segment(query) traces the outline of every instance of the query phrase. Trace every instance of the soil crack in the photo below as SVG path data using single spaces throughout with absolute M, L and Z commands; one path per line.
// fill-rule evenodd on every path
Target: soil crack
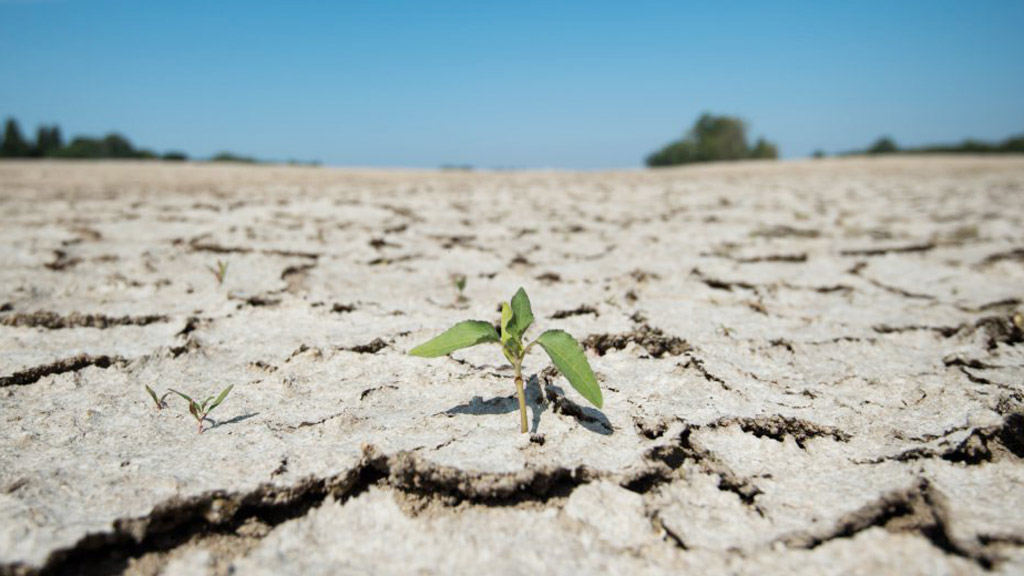
M 684 424 L 682 431 L 667 443 L 651 448 L 644 457 L 653 465 L 625 482 L 623 486 L 632 491 L 643 494 L 675 479 L 677 470 L 687 461 L 692 461 L 705 473 L 717 477 L 719 490 L 730 492 L 736 495 L 742 503 L 750 507 L 760 515 L 764 517 L 764 512 L 756 502 L 756 497 L 762 491 L 748 479 L 739 476 L 708 449 L 692 438 L 693 431 L 700 429 L 698 425 Z
M 380 338 L 377 338 L 368 343 L 349 347 L 343 347 L 339 349 L 362 354 L 374 354 L 388 346 L 387 342 Z
M 964 326 L 936 326 L 916 325 L 894 326 L 883 324 L 873 326 L 872 329 L 877 333 L 884 334 L 899 333 L 917 331 L 933 331 L 945 338 L 952 337 L 962 330 Z
M 946 444 L 945 448 L 933 448 L 922 446 L 911 448 L 893 456 L 870 460 L 865 463 L 877 463 L 887 460 L 893 460 L 903 462 L 921 459 L 937 458 L 966 465 L 978 465 L 988 462 L 997 462 L 1007 458 L 1015 460 L 1024 459 L 1024 414 L 1017 412 L 1010 412 L 1004 416 L 1003 422 L 996 425 L 972 429 L 968 436 L 955 445 Z M 949 433 L 960 431 L 955 429 Z
M 247 492 L 228 492 L 217 490 L 186 498 L 175 498 L 158 505 L 147 516 L 116 519 L 111 531 L 88 534 L 72 546 L 54 551 L 41 568 L 14 563 L 0 566 L 0 574 L 36 575 L 41 574 L 121 573 L 132 560 L 148 554 L 166 552 L 203 538 L 242 534 L 253 522 L 263 527 L 255 538 L 261 538 L 282 523 L 308 514 L 330 497 L 346 501 L 367 491 L 371 486 L 390 487 L 403 494 L 439 501 L 443 505 L 454 506 L 464 502 L 487 506 L 512 506 L 526 502 L 546 503 L 567 497 L 577 486 L 597 479 L 598 474 L 585 467 L 526 467 L 520 471 L 507 473 L 481 473 L 435 464 L 411 452 L 403 452 L 387 455 L 371 445 L 365 445 L 359 463 L 351 469 L 326 478 L 307 478 L 296 484 L 286 486 L 264 483 Z
M 0 325 L 12 327 L 37 327 L 52 330 L 76 328 L 82 327 L 104 329 L 116 326 L 144 326 L 155 323 L 168 322 L 168 317 L 163 315 L 126 316 L 109 316 L 102 314 L 83 314 L 75 312 L 67 315 L 63 315 L 50 311 L 37 311 L 30 313 L 19 313 L 5 316 L 0 319 Z
M 667 354 L 675 357 L 688 351 L 692 348 L 686 341 L 678 337 L 665 335 L 662 330 L 643 324 L 630 332 L 615 334 L 596 334 L 588 336 L 583 343 L 584 347 L 594 350 L 599 356 L 603 356 L 610 350 L 623 350 L 628 344 L 633 343 L 645 349 L 649 355 L 655 358 L 660 358 Z
M 58 360 L 54 362 L 26 369 L 4 377 L 0 377 L 0 387 L 27 385 L 33 384 L 44 377 L 51 375 L 77 371 L 90 366 L 94 366 L 106 369 L 113 365 L 122 365 L 128 362 L 125 358 L 102 355 L 97 357 L 84 354 Z
M 712 289 L 727 291 L 731 291 L 735 288 L 756 291 L 758 287 L 753 284 L 740 281 L 727 281 L 717 278 L 711 277 L 706 275 L 697 268 L 694 268 L 691 273 L 692 275 Z
M 596 317 L 600 316 L 597 309 L 592 306 L 586 305 L 582 305 L 574 309 L 557 311 L 550 317 L 553 319 L 563 319 L 569 317 L 590 314 Z
M 914 253 L 926 252 L 934 249 L 938 246 L 933 243 L 923 243 L 921 244 L 912 244 L 908 245 L 861 249 L 855 249 L 841 250 L 839 255 L 846 256 L 881 256 L 889 254 Z
M 944 504 L 944 496 L 925 479 L 921 479 L 911 487 L 891 492 L 857 510 L 843 516 L 831 527 L 816 533 L 809 532 L 794 534 L 783 538 L 782 542 L 792 548 L 813 549 L 837 538 L 849 538 L 872 527 L 881 527 L 890 532 L 899 533 L 911 532 L 919 534 L 929 540 L 936 547 L 949 554 L 964 558 L 977 564 L 986 570 L 991 570 L 999 559 L 981 547 L 967 547 L 955 541 L 948 530 L 949 513 Z
M 819 424 L 796 418 L 778 415 L 763 417 L 732 417 L 722 418 L 714 423 L 709 427 L 722 427 L 736 424 L 745 432 L 760 438 L 765 437 L 781 442 L 788 436 L 793 438 L 800 448 L 806 449 L 805 443 L 812 438 L 827 437 L 839 442 L 849 442 L 851 436 L 835 427 Z
M 689 353 L 687 362 L 678 364 L 681 368 L 693 368 L 703 376 L 707 381 L 718 383 L 724 390 L 732 390 L 732 387 L 727 384 L 723 379 L 712 373 L 707 369 L 703 360 Z
M 281 280 L 285 281 L 287 286 L 285 290 L 291 294 L 299 294 L 303 289 L 308 275 L 308 271 L 316 267 L 317 262 L 299 265 L 289 266 L 281 273 Z

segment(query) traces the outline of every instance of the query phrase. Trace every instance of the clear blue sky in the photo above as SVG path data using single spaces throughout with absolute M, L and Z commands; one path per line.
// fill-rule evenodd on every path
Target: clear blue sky
M 647 153 L 681 134 L 702 111 L 736 114 L 750 121 L 753 136 L 764 135 L 778 143 L 785 157 L 805 156 L 818 147 L 831 152 L 864 146 L 883 133 L 903 144 L 957 141 L 966 137 L 998 139 L 1024 131 L 1024 1 L 820 2 L 551 2 L 423 1 L 308 2 L 214 1 L 0 0 L 0 116 L 15 115 L 28 133 L 40 122 L 59 122 L 66 135 L 120 131 L 142 146 L 203 156 L 225 149 L 271 159 L 319 159 L 329 164 L 433 167 L 449 162 L 491 167 L 609 168 L 639 166 Z

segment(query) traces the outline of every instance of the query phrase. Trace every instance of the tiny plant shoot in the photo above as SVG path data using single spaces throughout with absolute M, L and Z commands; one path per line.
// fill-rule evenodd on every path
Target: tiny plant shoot
M 456 305 L 460 305 L 466 303 L 468 299 L 464 296 L 464 292 L 467 282 L 467 276 L 464 274 L 454 274 L 452 277 L 452 283 L 456 290 Z
M 522 338 L 534 319 L 529 298 L 521 287 L 509 302 L 503 302 L 501 310 L 500 334 L 492 325 L 484 321 L 470 320 L 458 323 L 440 335 L 412 349 L 409 353 L 415 356 L 430 358 L 443 356 L 457 350 L 485 343 L 500 343 L 504 355 L 514 368 L 521 419 L 521 432 L 528 432 L 524 384 L 522 374 L 522 361 L 535 345 L 540 345 L 548 355 L 557 369 L 566 377 L 574 389 L 595 406 L 601 409 L 603 402 L 602 395 L 593 372 L 581 346 L 570 334 L 560 330 L 548 330 L 527 345 Z
M 223 285 L 226 275 L 228 267 L 228 262 L 219 260 L 218 259 L 216 269 L 212 266 L 207 265 L 207 269 L 213 274 L 217 281 L 219 285 Z
M 452 282 L 456 289 L 459 294 L 463 293 L 466 286 L 467 280 L 467 276 L 464 274 L 454 274 L 452 277 Z
M 223 402 L 233 387 L 233 385 L 229 385 L 215 399 L 212 395 L 201 402 L 197 402 L 187 395 L 181 392 L 171 389 L 170 392 L 179 396 L 185 400 L 188 404 L 189 411 L 196 420 L 198 424 L 198 431 L 201 435 L 203 431 L 203 424 L 210 412 Z
M 160 410 L 167 406 L 166 399 L 172 392 L 166 392 L 162 395 L 158 396 L 154 390 L 147 385 L 144 386 L 149 395 L 155 403 L 157 410 Z

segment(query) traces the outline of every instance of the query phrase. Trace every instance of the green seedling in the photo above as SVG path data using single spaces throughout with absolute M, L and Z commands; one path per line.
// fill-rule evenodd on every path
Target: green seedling
M 207 265 L 207 269 L 213 274 L 217 281 L 219 285 L 223 285 L 226 275 L 228 267 L 228 262 L 219 260 L 218 259 L 216 269 L 212 266 Z
M 468 300 L 464 294 L 467 281 L 467 276 L 464 274 L 453 274 L 451 277 L 452 283 L 456 290 L 456 305 L 460 305 L 466 303 Z
M 603 404 L 602 394 L 582 347 L 571 335 L 561 330 L 548 330 L 527 345 L 522 338 L 534 319 L 529 298 L 521 287 L 509 302 L 502 303 L 501 310 L 500 332 L 492 325 L 484 321 L 470 320 L 458 323 L 440 335 L 412 349 L 409 353 L 415 356 L 430 358 L 443 356 L 460 349 L 486 343 L 500 343 L 505 358 L 513 365 L 521 418 L 521 432 L 528 432 L 524 384 L 522 374 L 522 362 L 534 345 L 540 345 L 548 355 L 557 369 L 567 378 L 572 387 L 597 408 L 601 408 Z
M 464 274 L 452 274 L 452 282 L 455 287 L 460 295 L 462 294 L 466 286 L 467 280 L 467 276 Z
M 203 424 L 210 412 L 223 402 L 233 387 L 233 385 L 228 385 L 214 400 L 213 396 L 208 397 L 200 403 L 183 393 L 170 388 L 170 392 L 176 394 L 185 400 L 188 404 L 189 411 L 197 421 L 198 425 L 198 431 L 201 435 L 203 431 Z
M 166 392 L 160 396 L 157 395 L 154 390 L 147 385 L 144 386 L 149 395 L 153 400 L 158 410 L 162 410 L 163 408 L 167 407 L 166 399 L 172 392 Z

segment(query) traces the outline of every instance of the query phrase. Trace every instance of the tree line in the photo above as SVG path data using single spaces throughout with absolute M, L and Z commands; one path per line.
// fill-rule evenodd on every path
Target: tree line
M 943 153 L 948 154 L 1005 154 L 1024 153 L 1024 134 L 1013 136 L 1001 141 L 989 142 L 973 139 L 968 139 L 956 144 L 936 144 L 902 148 L 890 136 L 883 136 L 879 138 L 866 149 L 840 153 L 844 156 L 855 155 L 913 154 Z M 815 157 L 821 157 L 816 152 Z
M 777 159 L 779 154 L 777 146 L 763 137 L 750 144 L 747 137 L 747 124 L 738 117 L 705 113 L 701 115 L 681 139 L 672 142 L 646 157 L 646 164 L 650 167 L 671 166 L 692 163 L 752 159 Z M 1024 153 L 1024 134 L 993 142 L 969 139 L 956 144 L 936 144 L 913 147 L 901 147 L 889 136 L 881 136 L 867 148 L 837 153 L 838 156 L 901 154 L 1003 154 Z M 826 153 L 821 150 L 815 150 L 812 155 L 815 159 L 825 157 Z
M 169 151 L 161 154 L 145 149 L 136 148 L 129 139 L 118 133 L 110 133 L 101 138 L 78 136 L 65 144 L 60 127 L 56 125 L 40 125 L 37 129 L 34 141 L 24 136 L 15 118 L 7 118 L 4 129 L 3 139 L 0 143 L 0 157 L 17 158 L 78 158 L 95 159 L 104 158 L 127 159 L 157 159 L 183 161 L 189 159 L 183 151 Z
M 25 137 L 15 118 L 7 118 L 4 126 L 3 137 L 0 141 L 0 158 L 63 158 L 86 159 L 158 159 L 174 161 L 189 161 L 187 154 L 181 151 L 168 151 L 161 154 L 142 148 L 136 148 L 129 139 L 119 133 L 113 132 L 99 138 L 86 136 L 77 136 L 69 142 L 65 142 L 60 127 L 56 125 L 41 125 L 37 128 L 34 140 Z M 260 159 L 224 151 L 220 152 L 209 158 L 211 162 L 253 163 L 263 163 Z M 285 163 L 292 165 L 319 165 L 318 161 L 308 162 L 289 160 Z

